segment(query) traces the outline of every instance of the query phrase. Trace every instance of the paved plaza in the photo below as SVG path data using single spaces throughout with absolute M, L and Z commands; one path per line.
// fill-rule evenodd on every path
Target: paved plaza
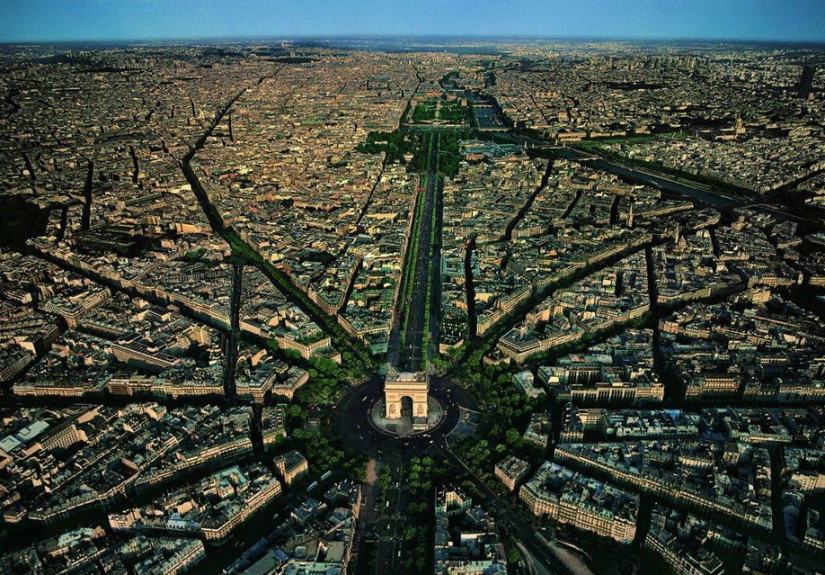
M 385 414 L 385 399 L 381 398 L 375 402 L 370 410 L 370 423 L 381 432 L 401 437 L 407 437 L 425 432 L 434 429 L 444 420 L 446 413 L 444 407 L 436 398 L 428 395 L 428 418 L 413 418 L 409 412 L 403 412 L 401 419 L 386 419 Z

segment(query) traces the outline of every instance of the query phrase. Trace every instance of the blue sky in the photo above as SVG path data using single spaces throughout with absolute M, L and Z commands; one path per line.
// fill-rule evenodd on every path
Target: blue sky
M 277 37 L 324 35 L 524 35 L 550 37 L 590 37 L 644 39 L 717 39 L 825 42 L 825 0 L 0 0 L 0 42 L 17 41 L 97 40 L 139 40 L 262 36 Z

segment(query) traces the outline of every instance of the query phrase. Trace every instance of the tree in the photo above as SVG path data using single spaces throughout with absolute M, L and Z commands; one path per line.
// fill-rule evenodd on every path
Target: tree
M 522 560 L 521 554 L 516 545 L 513 544 L 509 546 L 507 553 L 507 562 L 512 565 L 518 564 Z
M 510 428 L 505 433 L 505 441 L 509 446 L 514 447 L 518 447 L 521 443 L 522 440 L 519 431 L 516 429 Z

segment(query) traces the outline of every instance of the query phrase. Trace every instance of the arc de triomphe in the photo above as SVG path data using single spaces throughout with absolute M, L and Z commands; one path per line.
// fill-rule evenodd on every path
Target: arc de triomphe
M 402 398 L 409 397 L 412 401 L 412 414 L 414 418 L 428 418 L 428 402 L 429 378 L 427 374 L 422 372 L 413 373 L 405 372 L 398 373 L 391 370 L 387 375 L 385 386 L 385 393 L 386 419 L 401 419 L 401 412 Z

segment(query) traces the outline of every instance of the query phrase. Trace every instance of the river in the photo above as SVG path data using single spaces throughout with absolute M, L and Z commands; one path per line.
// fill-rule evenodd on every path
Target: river
M 562 158 L 574 161 L 580 162 L 589 167 L 611 173 L 627 179 L 652 185 L 663 190 L 681 195 L 686 196 L 719 209 L 729 208 L 741 201 L 739 199 L 688 185 L 675 180 L 630 168 L 610 162 L 602 158 L 592 159 L 591 155 L 569 148 L 560 148 L 555 151 Z
M 800 224 L 800 233 L 807 233 L 825 228 L 825 218 L 822 211 L 800 202 L 785 201 L 769 196 L 760 196 L 754 193 L 754 197 L 739 197 L 704 187 L 698 187 L 690 181 L 624 166 L 571 148 L 554 148 L 553 152 L 562 158 L 578 162 L 592 168 L 614 174 L 626 180 L 652 185 L 666 192 L 688 197 L 704 204 L 720 210 L 727 210 L 744 207 L 749 204 L 751 209 L 772 215 L 780 219 L 790 219 Z

